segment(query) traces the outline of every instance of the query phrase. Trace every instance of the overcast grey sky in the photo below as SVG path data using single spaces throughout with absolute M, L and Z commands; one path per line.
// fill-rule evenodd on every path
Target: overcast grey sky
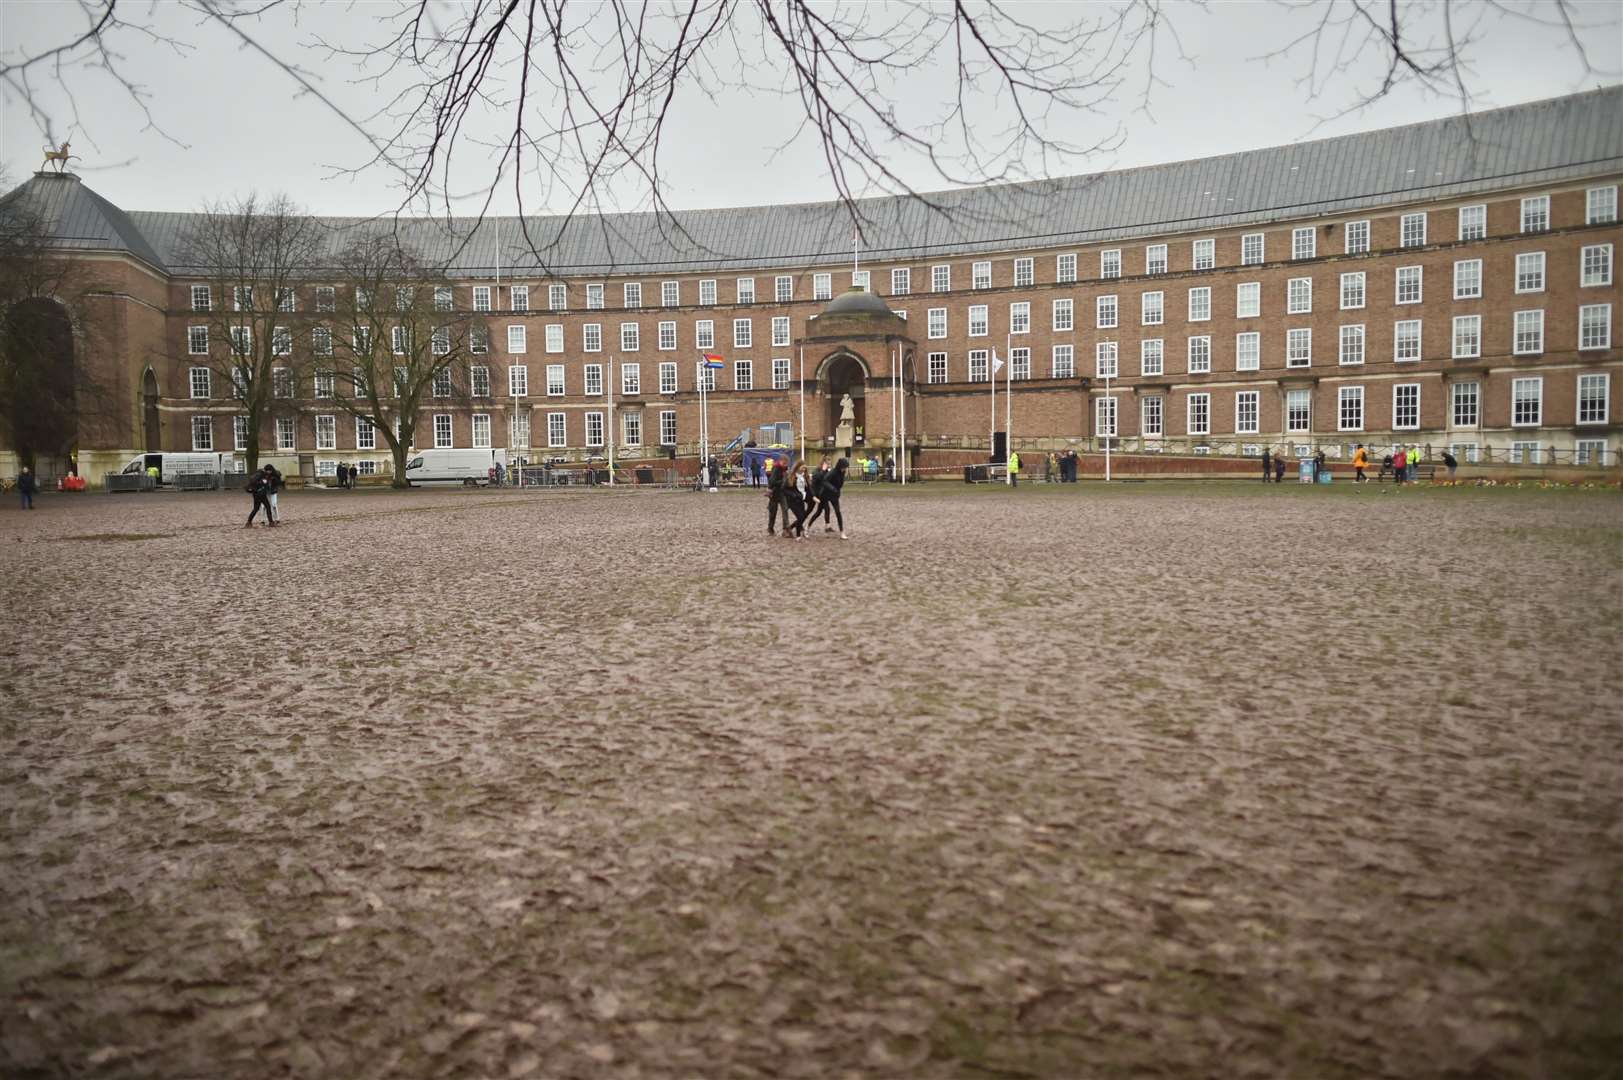
M 391 173 L 378 167 L 350 177 L 333 174 L 366 161 L 366 146 L 330 110 L 297 89 L 285 73 L 192 12 L 170 2 L 139 9 L 165 32 L 194 46 L 188 53 L 136 37 L 123 41 L 126 70 L 145 87 L 153 116 L 173 140 L 148 127 L 140 111 L 113 82 L 95 71 L 77 77 L 73 104 L 47 78 L 39 99 L 71 133 L 77 171 L 96 191 L 127 209 L 186 210 L 234 193 L 284 191 L 317 214 L 368 215 L 392 210 L 400 201 Z M 1377 83 L 1380 69 L 1367 65 L 1332 80 L 1320 101 L 1308 101 L 1298 83 L 1308 59 L 1259 60 L 1311 26 L 1312 11 L 1258 1 L 1171 8 L 1188 63 L 1164 43 L 1148 116 L 1140 109 L 1142 78 L 1137 67 L 1115 102 L 1056 134 L 1092 143 L 1121 125 L 1126 139 L 1115 152 L 1050 164 L 1049 173 L 1068 174 L 1194 158 L 1429 119 L 1458 111 L 1458 104 L 1404 90 L 1352 115 L 1319 125 Z M 677 209 L 830 199 L 836 194 L 816 143 L 804 138 L 783 149 L 797 103 L 770 95 L 708 94 L 695 88 L 683 95 L 666 148 L 667 202 Z M 1616 80 L 1623 65 L 1623 37 L 1616 22 L 1583 32 L 1591 63 L 1605 74 L 1587 76 L 1562 34 L 1526 22 L 1489 20 L 1472 53 L 1469 86 L 1483 108 L 1554 96 Z M 282 7 L 247 28 L 266 49 L 313 72 L 324 91 L 357 116 L 377 107 L 376 92 L 353 83 L 353 65 L 327 62 L 310 47 L 313 35 L 356 41 L 376 34 L 395 5 L 380 1 Z M 76 8 L 57 0 L 0 1 L 0 50 L 36 49 L 83 26 Z M 3 162 L 13 183 L 39 167 L 44 138 L 20 97 L 8 86 L 3 104 Z M 952 95 L 949 73 L 937 69 L 909 79 L 897 103 L 904 116 L 933 109 Z M 1014 6 L 1023 17 L 1050 23 L 1100 8 L 1032 2 Z M 923 163 L 898 159 L 909 182 L 922 191 L 946 186 Z M 1608 1 L 1581 9 L 1597 22 L 1616 18 L 1618 6 Z M 526 189 L 527 210 L 549 209 L 540 189 Z M 492 204 L 496 213 L 513 211 L 512 194 L 503 187 Z M 470 191 L 488 186 L 489 176 L 461 173 Z

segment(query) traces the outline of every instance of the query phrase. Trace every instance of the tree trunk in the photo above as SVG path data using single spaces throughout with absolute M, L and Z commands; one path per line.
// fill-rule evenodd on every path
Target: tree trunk
M 246 414 L 248 434 L 247 444 L 244 451 L 246 458 L 246 473 L 253 474 L 259 470 L 259 462 L 260 450 L 258 440 L 259 432 L 260 410 L 250 407 Z
M 406 476 L 406 465 L 408 458 L 408 445 L 403 438 L 392 443 L 392 451 L 394 462 L 394 474 L 391 487 L 398 489 L 404 489 L 409 487 Z

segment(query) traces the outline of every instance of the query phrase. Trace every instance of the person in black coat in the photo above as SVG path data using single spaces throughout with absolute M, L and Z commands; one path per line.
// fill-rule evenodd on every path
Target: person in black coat
M 29 468 L 25 467 L 21 469 L 17 481 L 17 485 L 21 500 L 21 508 L 29 510 L 34 509 L 34 496 L 37 490 L 37 481 Z
M 787 471 L 782 459 L 773 459 L 767 482 L 767 493 L 769 509 L 768 524 L 769 536 L 774 535 L 776 522 L 781 508 L 784 520 L 784 535 L 789 536 L 789 512 L 783 501 L 783 493 L 787 476 Z
M 829 523 L 829 510 L 833 511 L 833 520 L 837 521 L 841 540 L 848 539 L 844 527 L 840 499 L 849 463 L 849 459 L 841 458 L 832 469 L 823 474 L 820 493 L 819 513 L 823 516 L 825 523 L 825 531 L 833 531 L 833 527 Z
M 253 507 L 245 524 L 245 528 L 251 528 L 258 513 L 263 508 L 267 525 L 272 527 L 276 526 L 269 499 L 270 494 L 274 489 L 274 469 L 267 464 L 263 469 L 253 474 L 244 489 L 253 497 Z
M 827 519 L 827 508 L 823 498 L 823 488 L 830 471 L 828 459 L 824 458 L 811 476 L 810 491 L 807 503 L 807 515 L 806 528 L 810 529 L 820 515 Z
M 1271 478 L 1273 470 L 1273 465 L 1272 456 L 1270 450 L 1265 447 L 1262 452 L 1262 478 L 1264 483 L 1268 483 Z
M 807 514 L 807 500 L 811 494 L 811 477 L 803 461 L 802 462 L 796 465 L 785 481 L 782 497 L 785 510 L 785 525 L 783 532 L 786 537 L 790 534 L 790 528 L 787 517 L 790 512 L 794 515 L 793 530 L 795 539 L 804 539 L 804 527 Z

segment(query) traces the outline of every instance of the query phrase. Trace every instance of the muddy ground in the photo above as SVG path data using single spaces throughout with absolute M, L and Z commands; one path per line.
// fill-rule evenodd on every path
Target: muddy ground
M 0 1075 L 11 1077 L 1617 1077 L 1623 1056 L 1623 496 L 1615 492 L 1327 490 L 1216 484 L 848 493 L 849 540 L 767 541 L 762 499 L 747 493 L 290 493 L 284 529 L 244 531 L 245 495 L 45 496 L 38 512 L 0 511 Z

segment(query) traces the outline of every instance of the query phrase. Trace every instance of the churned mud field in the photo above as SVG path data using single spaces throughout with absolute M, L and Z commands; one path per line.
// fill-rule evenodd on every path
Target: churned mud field
M 9 1077 L 1616 1077 L 1623 1066 L 1623 495 L 1614 492 L 1270 488 L 1224 484 L 847 493 L 850 539 L 767 540 L 762 497 L 745 493 L 288 493 L 284 529 L 243 531 L 246 495 L 44 496 L 36 513 L 0 512 L 0 1074 Z

